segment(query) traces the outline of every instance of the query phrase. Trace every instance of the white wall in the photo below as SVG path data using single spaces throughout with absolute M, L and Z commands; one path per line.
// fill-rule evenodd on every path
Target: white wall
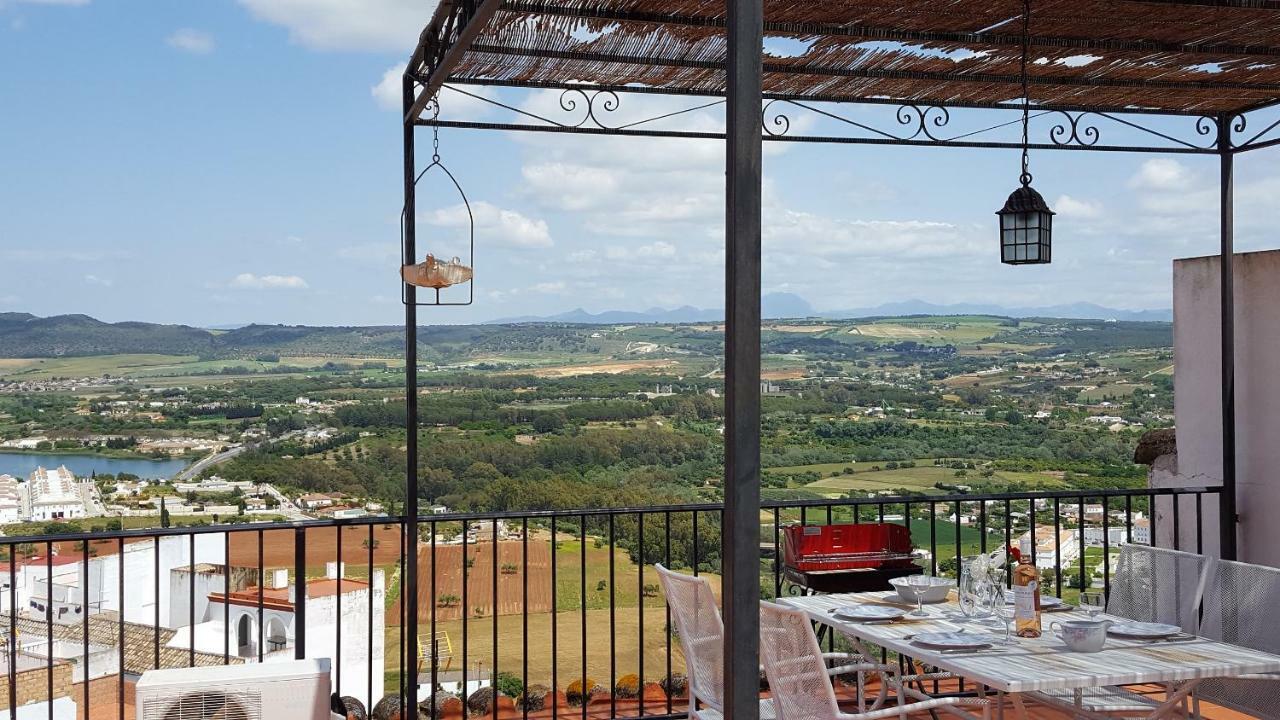
M 1280 465 L 1280 423 L 1280 325 L 1276 312 L 1280 305 L 1280 250 L 1237 254 L 1234 261 L 1237 472 L 1237 508 L 1240 520 L 1238 543 L 1241 560 L 1280 567 L 1280 523 L 1274 519 L 1280 508 L 1280 485 L 1271 477 Z M 1153 482 L 1168 485 L 1222 485 L 1219 258 L 1214 256 L 1174 261 L 1175 370 L 1178 463 L 1153 474 Z M 1203 498 L 1205 553 L 1218 553 L 1217 499 Z M 1166 500 L 1159 504 L 1155 520 L 1157 544 L 1166 545 L 1172 538 L 1172 503 Z M 1183 548 L 1194 550 L 1194 528 L 1185 528 L 1195 516 L 1194 499 L 1182 500 Z

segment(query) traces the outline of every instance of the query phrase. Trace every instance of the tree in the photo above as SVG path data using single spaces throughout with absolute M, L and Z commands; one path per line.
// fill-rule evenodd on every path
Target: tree
M 170 514 L 166 507 L 164 497 L 161 498 L 160 519 L 162 528 L 169 528 L 171 525 L 171 519 Z
M 560 412 L 543 412 L 534 417 L 532 424 L 534 431 L 540 433 L 550 433 L 562 429 L 566 423 L 566 416 Z

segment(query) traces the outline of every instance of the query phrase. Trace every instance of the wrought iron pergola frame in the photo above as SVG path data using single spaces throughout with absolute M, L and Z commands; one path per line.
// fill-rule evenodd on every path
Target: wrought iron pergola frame
M 814 26 L 764 22 L 763 0 L 727 0 L 725 19 L 685 18 L 570 8 L 549 0 L 448 0 L 423 33 L 403 79 L 405 264 L 415 259 L 415 129 L 421 127 L 653 138 L 720 140 L 726 142 L 725 377 L 725 506 L 722 547 L 726 704 L 728 717 L 753 720 L 757 715 L 760 431 L 760 340 L 762 143 L 781 142 L 1020 150 L 1021 142 L 997 139 L 999 129 L 1020 123 L 1022 102 L 916 102 L 864 96 L 836 97 L 767 93 L 762 90 L 763 73 L 773 70 L 760 52 L 766 32 L 817 33 Z M 1221 290 L 1221 379 L 1223 487 L 1220 496 L 1220 554 L 1234 559 L 1237 544 L 1233 262 L 1233 163 L 1238 154 L 1280 145 L 1280 99 L 1221 112 L 1064 104 L 1031 105 L 1031 115 L 1040 132 L 1028 146 L 1037 150 L 1207 155 L 1219 157 Z M 689 91 L 622 84 L 450 78 L 450 73 L 468 50 L 485 51 L 475 40 L 498 9 L 606 20 L 649 21 L 721 28 L 728 39 L 725 63 L 577 53 L 529 52 L 532 57 L 606 63 L 653 63 L 726 72 L 724 92 Z M 415 548 L 417 533 L 417 306 L 414 287 L 405 285 L 407 440 L 406 547 Z M 1035 37 L 1036 47 L 1216 54 L 1280 57 L 1280 47 L 1141 42 Z M 823 26 L 820 30 L 900 42 L 1022 44 L 1022 36 Z M 424 108 L 445 93 L 458 93 L 516 114 L 518 121 L 485 122 L 424 117 Z M 476 93 L 476 86 L 560 91 L 561 116 L 547 116 Z M 653 94 L 687 98 L 687 108 L 624 122 L 612 122 L 624 98 Z M 1223 81 L 1103 80 L 1089 81 L 1114 87 L 1233 92 L 1238 85 Z M 672 119 L 723 104 L 725 132 L 672 128 Z M 1280 3 L 1269 0 L 1149 0 L 1156 5 L 1280 10 Z M 792 132 L 792 117 L 808 113 L 845 132 L 820 135 Z M 877 125 L 843 111 L 856 106 L 892 106 L 893 125 Z M 957 74 L 901 73 L 904 78 L 944 83 L 974 80 Z M 405 593 L 417 594 L 417 552 L 407 553 Z M 1000 117 L 1002 113 L 1017 113 L 1019 118 L 978 123 L 957 132 L 951 129 L 958 118 Z M 894 71 L 827 69 L 826 73 L 895 78 Z M 1142 141 L 1111 143 L 1102 137 L 1107 126 Z M 1248 89 L 1272 91 L 1280 98 L 1280 85 L 1250 84 Z M 407 635 L 416 638 L 417 617 L 405 617 Z

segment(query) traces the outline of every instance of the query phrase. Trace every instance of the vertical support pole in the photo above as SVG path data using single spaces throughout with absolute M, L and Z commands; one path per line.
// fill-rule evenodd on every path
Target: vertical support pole
M 726 229 L 725 436 L 725 506 L 722 531 L 723 605 L 725 624 L 724 661 L 725 715 L 736 720 L 757 720 L 759 711 L 759 659 L 760 534 L 760 338 L 762 145 L 761 128 L 763 0 L 726 0 L 728 17 L 726 133 Z
M 1220 161 L 1220 236 L 1221 384 L 1222 406 L 1222 489 L 1220 495 L 1220 554 L 1223 559 L 1234 560 L 1237 555 L 1235 376 L 1234 287 L 1233 208 L 1234 183 L 1233 178 L 1233 165 L 1234 155 L 1231 149 L 1231 115 L 1224 114 L 1218 117 L 1218 149 Z M 1179 498 L 1174 496 L 1173 501 L 1178 502 Z
M 418 680 L 417 648 L 418 640 L 418 482 L 417 471 L 418 449 L 417 360 L 416 287 L 405 283 L 406 429 L 406 494 L 404 510 L 405 553 L 402 602 L 405 611 L 401 639 L 403 667 L 408 680 L 404 685 L 407 692 L 407 705 L 409 714 L 416 713 Z M 416 213 L 415 182 L 416 168 L 414 142 L 415 118 L 409 116 L 415 102 L 413 78 L 406 74 L 403 79 L 404 135 L 404 264 L 414 264 L 416 253 Z

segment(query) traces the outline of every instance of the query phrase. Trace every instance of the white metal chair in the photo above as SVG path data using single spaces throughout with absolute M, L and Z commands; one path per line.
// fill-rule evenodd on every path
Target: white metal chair
M 1135 544 L 1129 544 L 1122 547 L 1115 575 L 1112 579 L 1107 604 L 1107 612 L 1112 615 L 1142 622 L 1155 622 L 1177 625 L 1185 632 L 1195 634 L 1199 627 L 1199 615 L 1209 559 L 1199 554 Z
M 1274 614 L 1280 606 L 1280 569 L 1234 561 L 1212 560 L 1205 588 L 1200 634 L 1208 638 L 1280 655 L 1280 623 L 1275 622 Z M 1204 681 L 1195 692 L 1196 697 L 1258 717 L 1280 717 L 1280 676 L 1261 675 L 1242 678 L 1219 678 Z
M 1106 603 L 1107 614 L 1142 622 L 1156 622 L 1180 626 L 1184 632 L 1195 634 L 1199 627 L 1199 615 L 1207 572 L 1212 561 L 1203 555 L 1137 544 L 1129 544 L 1122 547 Z M 1056 691 L 1041 691 L 1036 694 L 1047 703 L 1068 710 L 1081 710 L 1091 714 L 1147 715 L 1158 709 L 1163 701 L 1120 687 L 1102 687 Z
M 892 717 L 904 718 L 911 712 L 965 706 L 980 710 L 983 718 L 990 718 L 991 703 L 985 699 L 948 697 L 909 702 L 899 685 L 897 706 L 885 708 L 868 708 L 861 703 L 857 713 L 846 713 L 840 710 L 824 657 L 807 615 L 802 612 L 768 602 L 760 602 L 761 654 L 769 684 L 776 716 L 788 720 L 873 720 Z M 870 662 L 852 666 L 847 671 L 859 671 L 859 690 L 862 685 L 862 671 L 879 668 L 877 664 Z
M 664 595 L 672 617 L 685 659 L 689 683 L 689 717 L 704 720 L 718 720 L 723 712 L 724 673 L 723 668 L 723 623 L 710 583 L 704 578 L 673 572 L 660 565 L 656 565 Z M 885 665 L 864 662 L 862 656 L 846 653 L 821 653 L 820 660 L 825 666 L 827 661 L 851 663 L 823 671 L 831 675 L 868 672 L 880 672 L 885 677 L 874 703 L 877 708 L 887 697 L 888 678 L 894 669 Z M 764 720 L 774 719 L 774 704 L 768 700 L 761 700 L 760 717 Z M 860 690 L 864 678 L 859 674 Z M 860 701 L 865 701 L 860 692 Z

